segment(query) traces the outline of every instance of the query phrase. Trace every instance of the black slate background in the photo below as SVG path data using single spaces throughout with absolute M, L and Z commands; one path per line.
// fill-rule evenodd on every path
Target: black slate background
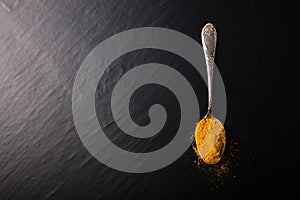
M 280 2 L 265 3 L 258 1 L 189 1 L 179 0 L 125 1 L 67 0 L 61 1 L 39 0 L 0 0 L 0 7 L 0 196 L 0 200 L 22 199 L 191 199 L 195 197 L 202 199 L 218 197 L 237 199 L 251 197 L 270 196 L 282 194 L 289 195 L 296 191 L 298 177 L 297 166 L 299 152 L 298 148 L 299 134 L 297 130 L 297 104 L 296 97 L 300 84 L 296 70 L 297 51 L 295 25 L 290 21 L 297 18 L 298 13 L 294 6 L 286 1 Z M 216 182 L 198 169 L 194 164 L 195 156 L 191 148 L 178 160 L 166 168 L 146 174 L 128 174 L 111 169 L 100 163 L 89 154 L 82 144 L 77 134 L 73 123 L 71 107 L 72 86 L 78 69 L 86 55 L 99 43 L 114 34 L 128 29 L 147 26 L 155 26 L 173 29 L 188 35 L 200 42 L 199 33 L 206 22 L 213 22 L 218 31 L 218 38 L 216 62 L 223 78 L 227 95 L 227 115 L 225 126 L 229 138 L 237 142 L 235 146 L 239 151 L 231 161 L 230 178 L 225 178 L 223 185 Z M 184 63 L 180 61 L 174 62 L 175 58 L 164 56 L 158 52 L 137 52 L 136 57 L 120 59 L 115 65 L 121 67 L 126 65 L 141 56 L 147 61 L 156 60 L 176 66 Z M 206 91 L 200 78 L 197 83 L 199 92 Z M 206 101 L 199 106 L 205 109 Z M 186 73 L 194 76 L 191 70 Z M 162 89 L 161 96 L 166 91 Z

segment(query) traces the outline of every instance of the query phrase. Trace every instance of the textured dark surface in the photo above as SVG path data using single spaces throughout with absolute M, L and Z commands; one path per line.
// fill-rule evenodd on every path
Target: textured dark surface
M 290 140 L 299 141 L 298 133 L 293 132 L 296 125 L 287 116 L 295 107 L 285 102 L 285 95 L 292 99 L 293 93 L 299 90 L 299 82 L 291 71 L 292 63 L 287 61 L 294 55 L 291 43 L 291 27 L 285 23 L 293 12 L 283 5 L 256 3 L 249 1 L 238 1 L 234 3 L 215 1 L 153 1 L 125 1 L 67 0 L 61 1 L 39 0 L 0 0 L 0 200 L 21 199 L 156 199 L 187 199 L 196 196 L 200 199 L 211 197 L 225 197 L 238 198 L 268 194 L 271 190 L 274 194 L 283 192 L 291 179 L 289 175 L 294 172 L 298 158 L 292 156 L 291 152 L 298 153 L 297 147 L 290 144 Z M 232 161 L 232 179 L 226 179 L 223 185 L 217 188 L 210 183 L 210 179 L 198 170 L 194 162 L 195 156 L 191 148 L 178 160 L 166 168 L 146 174 L 132 174 L 120 172 L 104 166 L 91 156 L 82 144 L 76 132 L 73 122 L 71 106 L 72 87 L 77 71 L 86 55 L 98 44 L 110 36 L 124 30 L 146 26 L 157 26 L 177 30 L 199 41 L 200 30 L 206 22 L 213 22 L 218 31 L 216 62 L 224 81 L 228 102 L 225 126 L 228 136 L 236 141 L 239 152 Z M 146 87 L 137 92 L 132 104 L 142 116 L 132 116 L 137 123 L 147 123 L 142 106 L 161 100 L 172 109 L 177 103 L 165 89 L 156 86 L 151 88 Z M 130 59 L 128 56 L 113 63 L 126 71 L 126 67 L 147 61 L 159 60 L 176 68 L 187 64 L 161 52 L 135 52 Z M 133 148 L 135 142 L 123 144 L 116 138 L 114 142 L 123 148 L 135 151 L 152 151 L 169 141 L 173 135 L 163 136 L 158 140 L 146 141 L 141 148 Z M 186 76 L 190 78 L 198 92 L 206 95 L 204 82 L 191 71 L 187 69 Z M 169 119 L 170 127 L 166 127 L 166 131 L 172 131 L 179 124 L 175 109 Z M 147 98 L 147 90 L 163 98 Z M 138 105 L 139 95 L 146 97 Z M 205 109 L 206 102 L 201 102 L 200 108 Z M 110 80 L 104 80 L 108 85 Z M 283 83 L 288 79 L 288 84 Z

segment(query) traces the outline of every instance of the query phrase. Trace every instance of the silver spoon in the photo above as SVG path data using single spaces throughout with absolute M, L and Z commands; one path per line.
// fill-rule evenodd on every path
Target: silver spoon
M 197 154 L 205 163 L 210 164 L 214 164 L 218 162 L 221 158 L 223 154 L 225 149 L 226 139 L 225 131 L 224 127 L 220 121 L 213 116 L 212 111 L 212 93 L 213 71 L 216 45 L 217 37 L 217 33 L 215 27 L 211 23 L 207 23 L 202 29 L 201 36 L 206 63 L 208 79 L 208 108 L 206 116 L 198 122 L 196 127 L 195 134 L 195 138 L 196 146 L 195 150 Z

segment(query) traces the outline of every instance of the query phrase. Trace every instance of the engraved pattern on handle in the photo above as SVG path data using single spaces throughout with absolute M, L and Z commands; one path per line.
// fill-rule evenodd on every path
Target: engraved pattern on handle
M 217 33 L 215 28 L 211 23 L 207 23 L 203 28 L 201 34 L 201 36 L 203 47 L 206 63 L 207 68 L 208 84 L 208 114 L 211 114 L 212 110 L 212 92 L 213 74 L 213 70 L 215 54 L 216 45 L 217 37 Z

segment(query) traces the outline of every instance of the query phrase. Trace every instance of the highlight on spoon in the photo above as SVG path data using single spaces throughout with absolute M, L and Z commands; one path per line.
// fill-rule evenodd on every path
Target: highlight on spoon
M 208 107 L 206 116 L 198 122 L 196 127 L 195 134 L 195 139 L 196 147 L 193 148 L 197 154 L 205 163 L 210 164 L 214 164 L 218 162 L 222 157 L 225 149 L 226 141 L 225 129 L 221 122 L 213 116 L 212 111 L 212 94 L 213 72 L 214 62 L 216 45 L 217 37 L 217 33 L 215 27 L 211 23 L 207 23 L 202 29 L 201 36 L 205 58 L 207 70 L 207 75 L 208 79 L 207 83 L 208 89 Z

